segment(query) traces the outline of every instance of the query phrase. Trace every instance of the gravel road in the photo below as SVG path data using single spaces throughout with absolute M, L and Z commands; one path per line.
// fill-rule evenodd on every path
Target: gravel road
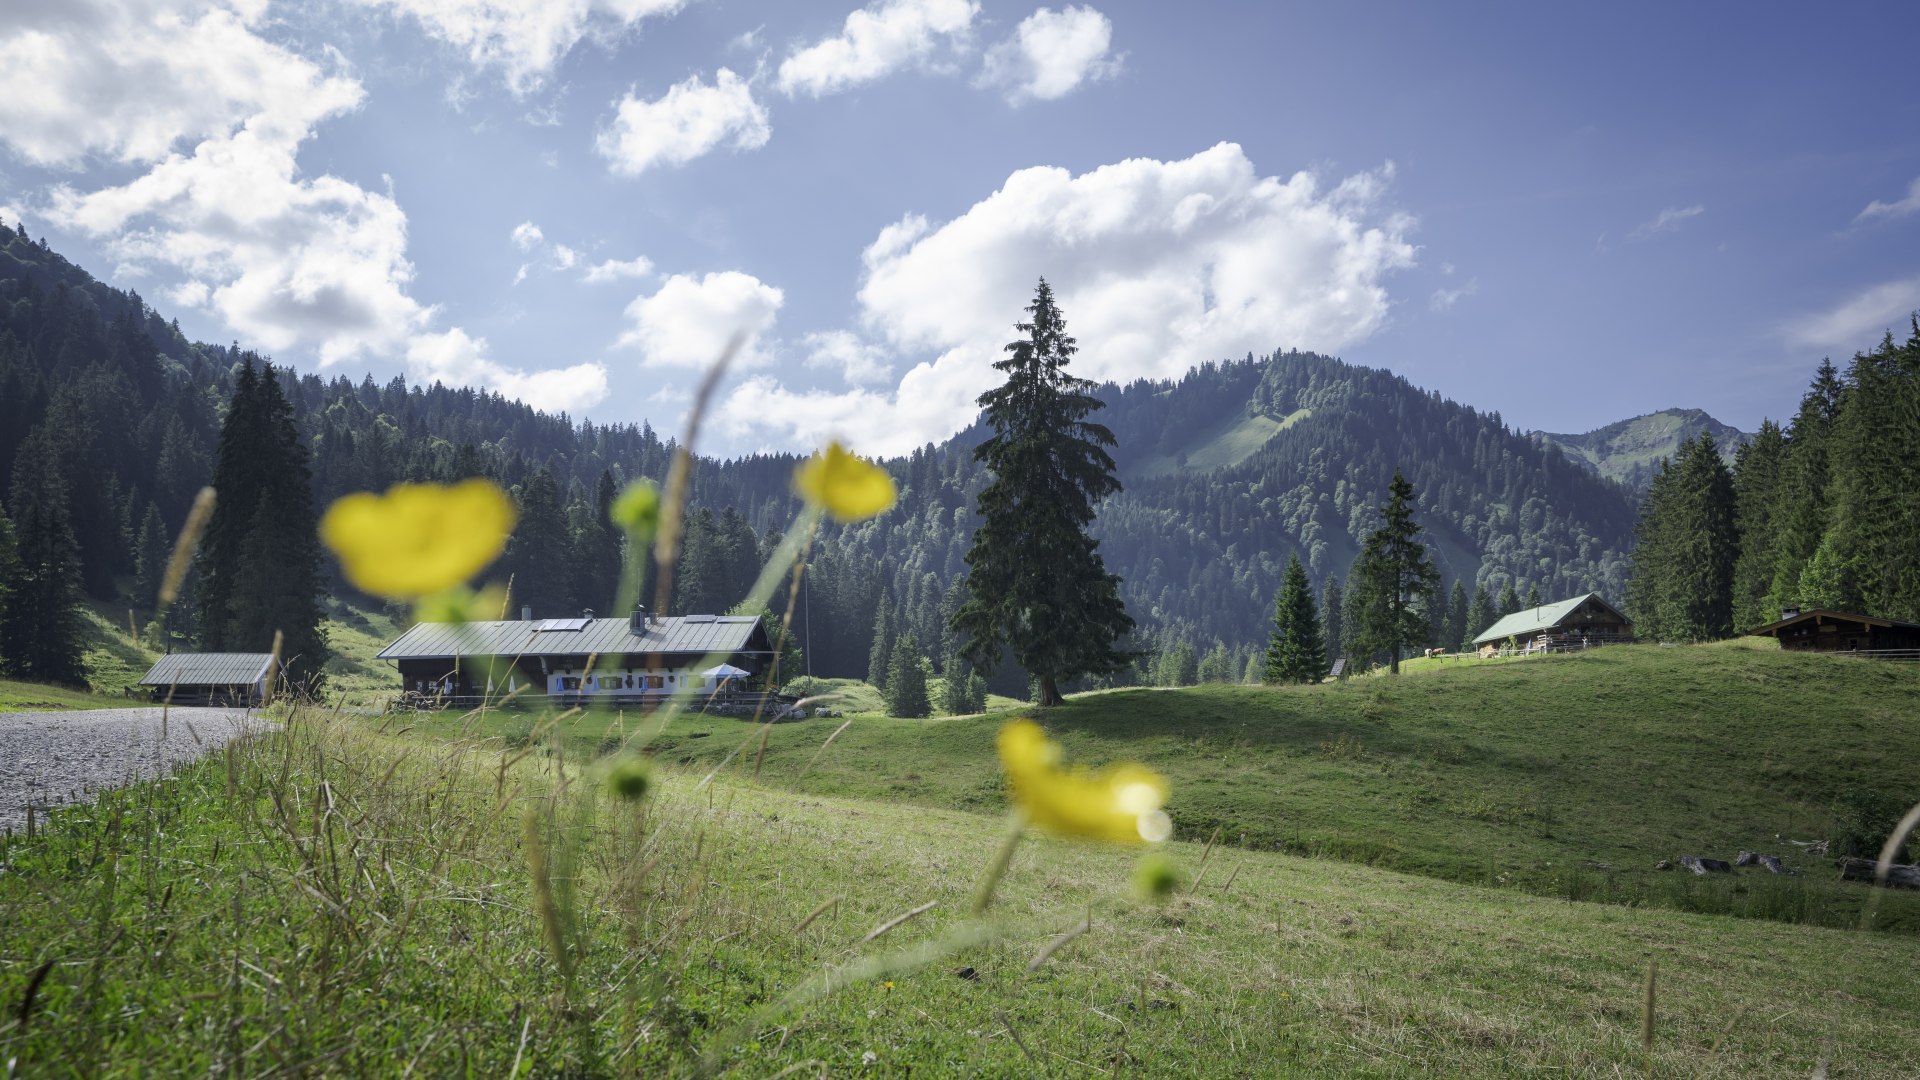
M 80 711 L 0 713 L 0 828 L 23 829 L 30 803 L 38 814 L 48 807 L 88 801 L 92 792 L 158 774 L 171 765 L 188 761 L 220 746 L 235 735 L 264 727 L 266 722 L 243 709 L 174 707 L 166 711 L 164 738 L 162 712 L 158 707 Z

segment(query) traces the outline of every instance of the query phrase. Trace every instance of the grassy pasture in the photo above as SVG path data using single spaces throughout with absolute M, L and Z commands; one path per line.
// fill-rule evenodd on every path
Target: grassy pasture
M 1175 785 L 1171 810 L 1180 836 L 1203 840 L 1217 828 L 1231 845 L 1348 860 L 1465 882 L 1515 887 L 1550 895 L 1855 926 L 1863 890 L 1833 881 L 1832 865 L 1784 842 L 1830 837 L 1851 803 L 1907 806 L 1920 801 L 1920 665 L 1889 665 L 1736 646 L 1632 646 L 1512 662 L 1435 661 L 1395 679 L 1377 676 L 1312 687 L 1205 686 L 1178 690 L 1132 689 L 1084 695 L 1041 718 L 1077 762 L 1142 759 L 1166 773 Z M 819 719 L 774 726 L 749 756 L 767 781 L 798 791 L 966 810 L 998 810 L 1004 798 L 991 744 L 1002 715 L 924 721 L 859 716 L 823 755 L 818 748 L 845 721 Z M 661 761 L 709 768 L 737 749 L 749 730 L 738 720 L 687 716 L 652 741 Z M 1730 860 L 1742 849 L 1780 855 L 1806 875 L 1786 881 L 1747 873 L 1706 881 L 1652 867 L 1687 853 Z M 585 753 L 631 730 L 638 718 L 583 714 L 561 725 Z M 1880 908 L 1880 925 L 1920 932 L 1920 900 L 1907 896 Z M 489 733 L 525 738 L 535 718 L 504 713 L 486 720 Z
M 365 720 L 314 714 L 178 773 L 58 814 L 43 835 L 0 841 L 0 1055 L 18 1075 L 672 1075 L 710 1068 L 725 1075 L 1103 1075 L 1731 1077 L 1908 1075 L 1920 1038 L 1909 1019 L 1920 1002 L 1913 938 L 1559 901 L 1265 851 L 1171 844 L 1189 884 L 1164 908 L 1124 896 L 1133 852 L 1038 838 L 1021 845 L 989 922 L 965 917 L 967 899 L 1003 828 L 996 815 L 802 793 L 670 769 L 646 809 L 609 800 L 565 741 L 527 745 L 377 732 Z M 1660 965 L 1651 1050 L 1640 1043 L 1648 962 Z M 1029 972 L 1038 951 L 1091 914 L 1091 928 Z M 929 901 L 936 906 L 870 942 L 869 931 Z

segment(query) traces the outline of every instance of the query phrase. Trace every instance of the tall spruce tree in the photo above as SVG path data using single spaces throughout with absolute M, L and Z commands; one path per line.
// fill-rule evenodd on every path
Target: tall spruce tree
M 1776 559 L 1773 519 L 1786 444 L 1783 430 L 1771 420 L 1763 420 L 1752 440 L 1738 448 L 1733 472 L 1739 551 L 1733 579 L 1733 623 L 1736 630 L 1749 629 L 1776 620 L 1779 612 L 1766 609 L 1766 597 L 1772 581 Z
M 1111 431 L 1084 418 L 1104 405 L 1092 392 L 1094 384 L 1066 373 L 1076 346 L 1043 278 L 1027 310 L 1031 320 L 1015 324 L 1024 336 L 1006 345 L 1007 358 L 994 363 L 1008 381 L 977 399 L 992 434 L 973 451 L 993 475 L 977 501 L 982 520 L 966 558 L 968 599 L 954 615 L 954 627 L 966 636 L 962 649 L 969 660 L 987 670 L 998 662 L 1002 643 L 1010 645 L 1015 660 L 1035 678 L 1040 707 L 1062 703 L 1059 682 L 1081 675 L 1119 672 L 1133 659 L 1117 645 L 1135 625 L 1120 600 L 1118 576 L 1107 573 L 1089 530 L 1098 501 L 1122 489 L 1108 447 L 1116 445 Z
M 1814 562 L 1832 564 L 1831 575 L 1840 586 L 1830 591 L 1845 608 L 1902 620 L 1920 620 L 1920 475 L 1915 472 L 1920 459 L 1920 321 L 1916 321 L 1914 335 L 1903 348 L 1888 334 L 1874 350 L 1856 355 L 1848 369 L 1846 393 L 1832 430 L 1831 522 Z
M 1543 598 L 1538 584 L 1530 584 L 1522 609 L 1538 609 L 1543 603 Z
M 144 607 L 152 607 L 157 603 L 158 593 L 171 552 L 171 545 L 157 505 L 149 501 L 138 532 L 135 544 L 135 603 Z
M 1508 580 L 1503 586 L 1499 594 L 1497 617 L 1504 618 L 1521 610 L 1520 602 L 1513 580 Z
M 1448 606 L 1448 619 L 1446 629 L 1438 644 L 1451 649 L 1464 649 L 1463 641 L 1468 637 L 1468 623 L 1470 616 L 1468 596 L 1463 582 L 1456 578 L 1451 589 Z
M 319 601 L 324 581 L 324 563 L 319 544 L 308 453 L 297 432 L 292 405 L 282 391 L 273 365 L 264 363 L 256 373 L 251 354 L 244 361 L 220 436 L 213 480 L 218 496 L 199 554 L 200 646 L 211 652 L 266 652 L 277 630 L 283 637 L 281 653 L 288 677 L 296 686 L 314 687 L 328 656 Z
M 1381 508 L 1383 524 L 1367 536 L 1348 583 L 1349 590 L 1361 595 L 1362 639 L 1367 653 L 1387 652 L 1391 672 L 1397 676 L 1401 650 L 1428 641 L 1432 629 L 1428 612 L 1439 586 L 1439 573 L 1419 538 L 1421 527 L 1413 521 L 1414 490 L 1397 471 L 1390 485 L 1388 502 Z
M 1477 585 L 1470 604 L 1467 608 L 1464 626 L 1458 645 L 1463 651 L 1470 650 L 1474 640 L 1491 626 L 1496 619 L 1487 589 L 1483 583 Z
M 1680 445 L 1673 462 L 1661 462 L 1642 508 L 1628 591 L 1629 612 L 1638 631 L 1662 640 L 1714 640 L 1733 633 L 1733 574 L 1738 553 L 1732 478 L 1710 434 L 1704 431 Z
M 882 587 L 875 607 L 871 644 L 868 657 L 867 678 L 868 683 L 882 690 L 886 690 L 895 641 L 895 631 L 893 619 L 893 602 L 890 590 Z
M 890 659 L 885 698 L 889 715 L 904 718 L 923 718 L 931 715 L 931 703 L 928 695 L 926 677 L 919 649 L 911 630 L 898 635 Z
M 1274 624 L 1266 654 L 1263 678 L 1266 683 L 1319 683 L 1326 675 L 1328 667 L 1318 614 L 1315 608 L 1309 580 L 1297 554 L 1292 554 L 1283 573 L 1281 589 L 1276 597 Z
M 1323 586 L 1320 600 L 1319 609 L 1323 622 L 1323 638 L 1329 661 L 1344 654 L 1342 619 L 1343 599 L 1339 580 L 1336 576 L 1329 574 Z
M 0 564 L 11 563 L 4 606 L 0 606 L 0 652 L 9 674 L 18 679 L 80 686 L 85 684 L 85 629 L 81 611 L 83 595 L 79 549 L 68 514 L 66 495 L 68 481 L 59 471 L 55 448 L 45 428 L 36 427 L 22 445 L 13 467 L 10 496 L 14 519 L 11 561 L 0 552 Z
M 558 485 L 551 469 L 544 465 L 527 476 L 517 493 L 518 519 L 502 561 L 504 572 L 512 580 L 510 611 L 531 607 L 537 619 L 575 617 L 581 608 L 573 592 L 574 575 L 571 571 L 573 552 L 567 519 L 561 504 Z M 678 614 L 694 613 L 683 604 L 683 582 L 676 577 L 671 610 Z M 694 544 L 683 540 L 682 562 L 699 563 L 690 553 Z M 705 605 L 697 613 L 712 614 L 721 609 Z M 695 533 L 695 524 L 688 522 L 688 537 Z
M 1776 490 L 1774 511 L 1770 519 L 1773 531 L 1774 563 L 1772 581 L 1763 607 L 1777 614 L 1781 608 L 1800 605 L 1799 584 L 1802 572 L 1827 533 L 1830 470 L 1829 459 L 1832 432 L 1845 388 L 1831 360 L 1823 360 L 1786 433 L 1787 445 Z

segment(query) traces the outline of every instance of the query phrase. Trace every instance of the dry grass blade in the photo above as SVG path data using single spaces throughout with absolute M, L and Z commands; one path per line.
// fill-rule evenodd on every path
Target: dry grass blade
M 1650 961 L 1645 986 L 1643 1012 L 1642 1037 L 1643 1048 L 1650 1053 L 1653 1045 L 1655 1026 L 1656 1004 L 1657 961 Z
M 844 895 L 836 895 L 818 906 L 790 931 L 790 936 L 798 934 L 802 932 L 830 909 L 837 909 L 841 902 L 845 899 Z
M 176 599 L 190 565 L 192 556 L 209 521 L 216 502 L 216 493 L 213 487 L 203 487 L 196 496 L 167 565 L 158 597 L 158 607 L 164 610 Z
M 937 901 L 930 901 L 919 906 L 909 910 L 876 927 L 861 939 L 860 944 L 869 943 L 888 933 L 899 926 L 932 909 L 937 905 Z
M 849 718 L 825 740 L 802 771 L 800 775 L 804 776 L 809 773 L 827 749 L 842 732 L 852 725 L 853 719 Z
M 1045 945 L 1032 959 L 1026 968 L 1029 973 L 1036 971 L 1061 949 L 1074 940 L 1091 930 L 1091 917 L 1090 912 L 1084 922 L 1058 935 Z
M 1022 1051 L 1030 1062 L 1037 1068 L 1042 1067 L 1013 1024 L 1011 1020 L 1003 1010 L 996 1009 L 995 1014 L 1015 1043 Z

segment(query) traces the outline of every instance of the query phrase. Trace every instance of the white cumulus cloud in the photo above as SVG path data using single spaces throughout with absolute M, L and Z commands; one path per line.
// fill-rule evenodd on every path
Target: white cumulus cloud
M 1910 184 L 1905 197 L 1893 202 L 1871 201 L 1856 217 L 1853 223 L 1857 225 L 1876 219 L 1894 220 L 1920 213 L 1920 177 L 1916 177 Z
M 653 262 L 644 256 L 639 256 L 629 260 L 605 260 L 589 268 L 583 276 L 583 280 L 589 283 L 601 283 L 631 278 L 645 277 L 652 272 Z
M 697 74 L 672 87 L 656 102 L 635 98 L 630 91 L 615 103 L 615 120 L 597 135 L 595 150 L 608 160 L 614 173 L 633 177 L 659 164 L 681 165 L 726 144 L 737 150 L 757 149 L 769 142 L 771 131 L 767 112 L 753 97 L 749 84 L 729 69 L 721 67 L 712 86 L 705 84 Z
M 478 68 L 501 70 L 510 89 L 521 95 L 542 86 L 562 59 L 583 37 L 612 42 L 646 17 L 671 15 L 684 6 L 686 0 L 356 0 L 362 7 L 381 8 L 413 17 L 430 36 L 464 50 L 470 63 Z
M 416 334 L 409 343 L 406 356 L 417 382 L 427 386 L 436 381 L 453 386 L 484 386 L 546 412 L 579 411 L 604 399 L 609 391 L 606 367 L 596 363 L 580 364 L 565 368 L 530 372 L 501 365 L 488 357 L 486 339 L 470 337 L 463 329 L 454 328 L 444 332 Z
M 873 383 L 885 379 L 890 373 L 886 350 L 864 341 L 848 330 L 807 333 L 801 342 L 807 351 L 806 364 L 811 367 L 835 370 L 849 383 Z
M 525 373 L 483 359 L 484 346 L 458 330 L 434 331 L 436 311 L 408 294 L 415 270 L 407 257 L 407 218 L 391 190 L 371 191 L 336 176 L 305 174 L 297 155 L 319 124 L 359 107 L 364 94 L 359 83 L 267 41 L 254 32 L 267 7 L 263 0 L 87 0 L 0 7 L 0 30 L 11 30 L 0 51 L 26 45 L 27 68 L 0 58 L 0 137 L 29 160 L 66 163 L 101 154 L 145 168 L 124 182 L 99 186 L 76 179 L 48 191 L 42 212 L 55 223 L 95 238 L 127 275 L 169 271 L 156 286 L 171 299 L 217 316 L 246 344 L 273 352 L 310 351 L 324 366 L 362 357 L 404 357 L 421 365 L 416 374 L 465 370 L 484 386 L 549 402 L 579 400 L 593 388 L 580 371 Z M 56 93 L 16 92 L 21 73 Z M 448 359 L 454 342 L 465 343 L 465 366 Z
M 1081 350 L 1073 365 L 1078 375 L 1099 380 L 1176 377 L 1198 363 L 1291 346 L 1331 351 L 1364 339 L 1385 325 L 1390 307 L 1385 278 L 1415 262 L 1411 218 L 1381 209 L 1391 168 L 1360 174 L 1326 189 L 1316 175 L 1260 176 L 1238 145 L 1224 143 L 1183 160 L 1132 159 L 1076 176 L 1061 168 L 1037 167 L 1015 172 L 997 191 L 942 225 L 912 214 L 883 230 L 865 253 L 867 273 L 859 298 L 865 328 L 897 351 L 934 355 L 906 372 L 892 392 L 796 392 L 769 375 L 752 381 L 728 400 L 736 423 L 763 431 L 772 419 L 805 443 L 836 430 L 866 432 L 871 452 L 897 453 L 956 431 L 976 416 L 975 398 L 999 379 L 991 367 L 1042 275 L 1048 279 Z
M 943 45 L 964 50 L 979 6 L 974 0 L 880 0 L 848 15 L 839 34 L 792 52 L 779 66 L 775 85 L 788 96 L 803 94 L 819 97 L 878 79 L 904 67 L 929 62 Z
M 1807 314 L 1787 322 L 1782 335 L 1793 345 L 1811 349 L 1833 350 L 1844 354 L 1871 349 L 1877 345 L 1883 334 L 1893 331 L 1899 341 L 1911 313 L 1920 309 L 1920 276 L 1881 283 L 1865 288 L 1825 311 Z
M 1084 84 L 1111 77 L 1119 71 L 1123 57 L 1111 55 L 1112 24 L 1105 15 L 1090 7 L 1068 6 L 1057 12 L 1043 6 L 1019 24 L 1014 34 L 988 51 L 978 81 L 983 86 L 999 88 L 1011 104 L 1062 98 Z
M 743 341 L 734 362 L 736 369 L 763 365 L 770 360 L 760 349 L 760 339 L 773 325 L 785 298 L 782 290 L 740 271 L 723 271 L 696 278 L 690 274 L 672 274 L 654 294 L 638 296 L 625 310 L 632 324 L 616 344 L 638 348 L 648 366 L 703 368 L 718 359 L 730 339 L 738 333 Z
M 510 235 L 511 241 L 516 248 L 523 252 L 528 252 L 543 242 L 544 238 L 542 230 L 530 220 L 515 226 Z
M 37 164 L 76 165 L 91 154 L 127 163 L 152 163 L 166 157 L 183 140 L 224 134 L 249 117 L 261 114 L 315 119 L 358 104 L 362 90 L 352 79 L 325 73 L 317 65 L 253 33 L 267 6 L 257 0 L 60 0 L 56 2 L 0 2 L 0 139 L 26 160 Z

